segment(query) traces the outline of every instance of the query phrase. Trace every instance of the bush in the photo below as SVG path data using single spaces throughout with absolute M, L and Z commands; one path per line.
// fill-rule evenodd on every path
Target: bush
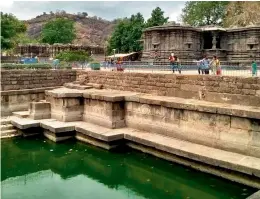
M 71 63 L 65 62 L 63 61 L 59 63 L 58 68 L 63 69 L 72 69 Z
M 4 63 L 2 64 L 1 65 L 1 69 L 5 69 L 9 70 L 14 69 L 50 69 L 53 67 L 51 66 L 53 65 L 44 63 L 34 64 L 16 64 Z
M 60 60 L 63 61 L 69 62 L 74 61 L 91 61 L 91 59 L 90 55 L 86 52 L 82 50 L 78 51 L 65 51 L 61 52 L 57 55 L 56 56 L 55 58 Z

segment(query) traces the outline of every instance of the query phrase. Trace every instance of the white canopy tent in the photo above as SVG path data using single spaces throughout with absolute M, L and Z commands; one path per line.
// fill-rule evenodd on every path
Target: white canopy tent
M 131 52 L 133 53 L 123 54 L 118 54 L 107 56 L 109 58 L 120 58 L 127 57 L 136 53 L 137 52 Z

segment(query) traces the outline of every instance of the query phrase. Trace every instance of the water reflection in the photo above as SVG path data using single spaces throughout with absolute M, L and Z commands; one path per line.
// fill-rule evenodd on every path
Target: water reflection
M 184 167 L 177 165 L 140 153 L 132 151 L 118 152 L 110 152 L 86 145 L 82 143 L 72 141 L 63 143 L 56 144 L 50 141 L 40 138 L 38 139 L 14 139 L 2 141 L 2 154 L 1 158 L 2 162 L 1 178 L 2 184 L 2 198 L 67 198 L 110 198 L 114 199 L 135 198 L 163 199 L 166 198 L 183 199 L 187 198 L 194 199 L 232 199 L 244 198 L 255 191 L 254 189 L 228 181 Z

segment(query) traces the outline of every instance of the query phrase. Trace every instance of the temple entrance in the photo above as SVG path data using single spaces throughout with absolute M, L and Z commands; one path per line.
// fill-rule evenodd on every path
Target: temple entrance
M 213 44 L 212 43 L 212 38 L 213 40 L 212 33 L 210 32 L 204 32 L 203 35 L 204 44 L 203 49 L 212 49 Z
M 206 49 L 213 49 L 213 36 L 212 32 L 204 32 L 203 35 L 204 44 L 203 48 Z M 220 49 L 220 37 L 218 36 L 216 36 L 216 40 L 214 41 L 216 41 L 215 46 L 216 44 L 215 48 Z

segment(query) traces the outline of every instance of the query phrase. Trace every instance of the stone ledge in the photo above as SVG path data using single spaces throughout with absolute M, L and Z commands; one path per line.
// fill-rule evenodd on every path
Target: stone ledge
M 51 96 L 55 98 L 73 98 L 82 97 L 83 95 L 83 91 L 80 91 L 76 89 L 71 89 L 62 87 L 62 88 L 55 89 L 53 90 L 49 90 L 45 91 L 45 93 L 47 96 Z
M 60 88 L 60 86 L 56 86 L 58 87 L 46 87 L 31 89 L 16 90 L 0 91 L 0 93 L 2 96 L 15 95 L 33 94 L 45 92 L 46 90 L 50 90 Z
M 135 93 L 121 91 L 111 90 L 96 90 L 92 89 L 94 90 L 90 90 L 83 93 L 83 97 L 87 99 L 92 99 L 105 101 L 112 102 L 116 102 L 123 101 L 125 100 L 125 96 L 129 96 L 137 94 Z
M 185 141 L 175 139 L 156 134 L 137 130 L 128 128 L 124 130 L 125 139 L 144 145 L 151 147 L 170 153 L 201 162 L 211 165 L 228 169 L 255 176 L 260 177 L 260 159 L 255 157 L 247 156 L 236 153 L 229 152 L 213 148 Z
M 81 90 L 90 89 L 94 87 L 92 86 L 83 85 L 72 83 L 66 83 L 65 82 L 64 87 L 72 89 L 76 89 Z
M 85 122 L 79 125 L 76 125 L 75 129 L 76 131 L 81 133 L 99 140 L 101 140 L 109 142 L 119 140 L 124 138 L 124 132 L 123 134 L 124 129 L 118 129 L 112 130 L 108 128 L 103 127 L 89 123 Z
M 45 121 L 41 121 L 40 124 L 41 127 L 50 131 L 54 133 L 59 133 L 70 132 L 75 130 L 75 125 L 81 122 L 62 122 L 54 120 L 48 121 L 49 120 Z
M 217 113 L 221 114 L 234 116 L 251 118 L 260 119 L 260 109 L 259 107 L 247 106 L 233 105 L 220 103 L 216 103 L 192 99 L 188 99 L 173 97 L 159 96 L 155 96 L 143 94 L 138 94 L 130 96 L 125 96 L 125 101 L 128 102 L 136 102 L 145 104 L 149 104 L 163 106 L 170 108 L 180 109 L 203 112 L 213 113 Z
M 44 121 L 53 121 L 53 119 L 47 119 L 39 120 L 35 120 L 27 118 L 21 118 L 13 116 L 11 116 L 10 119 L 12 124 L 19 129 L 23 130 L 36 127 L 40 127 L 40 123 Z

